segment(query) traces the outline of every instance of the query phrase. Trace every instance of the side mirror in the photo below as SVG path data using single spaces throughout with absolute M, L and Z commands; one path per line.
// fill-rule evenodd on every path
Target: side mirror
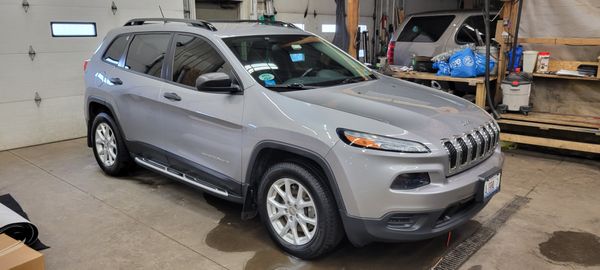
M 240 92 L 241 90 L 239 86 L 233 83 L 229 75 L 225 73 L 221 72 L 215 72 L 213 73 L 207 73 L 199 76 L 196 80 L 196 88 L 200 91 L 218 93 L 231 93 Z

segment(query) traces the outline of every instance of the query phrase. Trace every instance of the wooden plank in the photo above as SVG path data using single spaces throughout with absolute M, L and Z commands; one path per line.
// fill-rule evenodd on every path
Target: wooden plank
M 567 38 L 553 37 L 543 38 L 530 37 L 526 38 L 519 38 L 519 43 L 539 44 L 554 45 L 559 45 L 580 46 L 600 46 L 600 38 Z
M 463 82 L 468 84 L 474 86 L 479 83 L 484 83 L 484 77 L 466 78 L 461 78 L 446 76 L 438 76 L 434 73 L 418 72 L 414 71 L 410 72 L 393 71 L 388 73 L 389 75 L 397 78 L 408 79 L 432 80 L 440 81 Z M 490 80 L 492 81 L 496 79 L 496 76 L 490 76 Z
M 355 58 L 357 58 L 357 50 L 355 41 L 358 34 L 358 23 L 359 17 L 358 19 L 359 7 L 359 0 L 346 0 L 346 25 L 348 32 L 349 43 L 348 46 L 348 53 Z
M 521 114 L 509 113 L 501 115 L 501 119 L 508 119 L 524 121 L 543 123 L 562 125 L 567 126 L 571 126 L 593 128 L 600 128 L 600 117 L 584 116 L 570 115 L 556 114 L 536 112 L 532 112 L 526 116 Z
M 552 72 L 553 71 L 557 71 L 562 69 L 569 70 L 577 70 L 579 66 L 583 65 L 587 65 L 594 66 L 598 67 L 599 63 L 598 62 L 584 61 L 577 61 L 557 60 L 550 60 L 549 63 L 548 70 Z
M 476 102 L 475 103 L 481 108 L 485 108 L 486 102 L 486 93 L 485 84 L 483 83 L 477 83 L 476 88 L 476 94 L 475 98 Z
M 579 80 L 592 81 L 600 81 L 600 78 L 596 77 L 584 77 L 570 76 L 551 74 L 537 73 L 533 73 L 533 76 L 536 77 L 550 78 L 557 79 Z
M 563 149 L 579 151 L 583 152 L 596 153 L 600 153 L 600 144 L 596 144 L 576 142 L 570 141 L 553 139 L 536 137 L 521 135 L 505 133 L 500 133 L 500 140 L 510 142 L 541 146 Z
M 506 119 L 500 119 L 496 122 L 503 124 L 519 126 L 536 127 L 542 130 L 557 130 L 577 132 L 584 133 L 589 133 L 594 134 L 600 136 L 600 128 L 590 128 L 580 127 L 568 126 L 553 124 L 541 123 L 525 121 L 514 120 Z

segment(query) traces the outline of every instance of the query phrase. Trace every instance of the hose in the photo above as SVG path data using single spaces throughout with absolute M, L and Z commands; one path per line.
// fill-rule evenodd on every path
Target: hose
M 485 26 L 485 45 L 486 49 L 485 66 L 485 78 L 486 98 L 492 112 L 492 114 L 495 119 L 499 119 L 500 117 L 497 111 L 495 110 L 493 102 L 491 97 L 490 80 L 490 48 L 490 16 L 489 12 L 490 0 L 484 0 L 484 6 L 485 10 L 484 14 Z M 498 70 L 498 72 L 504 72 L 499 70 Z

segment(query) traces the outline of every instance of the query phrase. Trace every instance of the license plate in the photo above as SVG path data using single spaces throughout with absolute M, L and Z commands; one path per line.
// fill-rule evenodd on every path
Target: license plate
M 501 175 L 502 171 L 501 168 L 492 168 L 492 169 L 483 174 L 479 175 L 479 181 L 476 196 L 476 200 L 480 202 L 485 202 L 489 200 L 496 193 L 500 191 L 501 187 Z
M 483 199 L 486 200 L 492 196 L 494 194 L 499 191 L 501 179 L 501 172 L 492 175 L 487 178 L 483 183 Z

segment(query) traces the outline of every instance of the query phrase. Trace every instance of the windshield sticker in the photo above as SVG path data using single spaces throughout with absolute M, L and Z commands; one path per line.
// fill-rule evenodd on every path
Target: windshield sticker
M 291 47 L 293 50 L 301 50 L 302 48 L 303 47 L 299 44 L 292 44 Z
M 272 74 L 268 73 L 263 73 L 258 76 L 259 79 L 263 81 L 273 80 L 276 77 Z
M 304 53 L 290 53 L 290 57 L 292 62 L 303 62 L 305 60 L 305 56 Z
M 277 83 L 273 80 L 266 80 L 264 82 L 266 87 L 267 86 L 275 86 L 276 84 Z

